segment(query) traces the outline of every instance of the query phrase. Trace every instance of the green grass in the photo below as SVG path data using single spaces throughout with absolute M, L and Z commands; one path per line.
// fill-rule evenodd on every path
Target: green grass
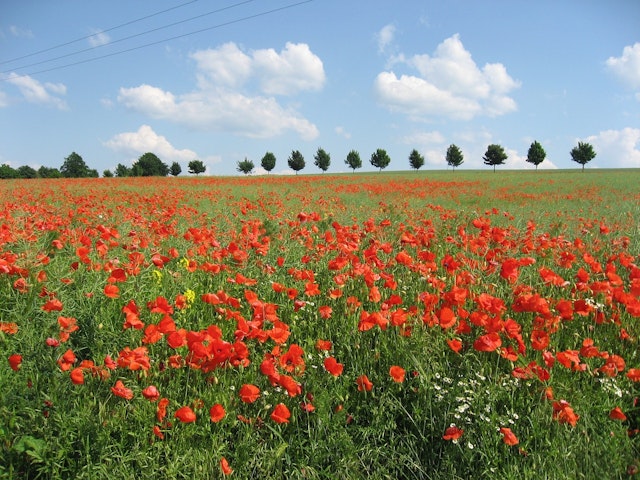
M 640 414 L 638 385 L 625 375 L 640 364 L 637 348 L 640 329 L 632 304 L 639 297 L 640 203 L 638 170 L 492 171 L 461 170 L 255 177 L 9 181 L 0 183 L 0 323 L 19 327 L 17 333 L 0 331 L 0 478 L 221 478 L 220 458 L 227 458 L 236 478 L 405 478 L 409 479 L 524 478 L 626 478 L 640 466 L 638 435 Z M 161 296 L 175 308 L 170 318 L 187 333 L 219 331 L 225 343 L 247 346 L 248 363 L 226 362 L 210 370 L 170 366 L 173 354 L 188 360 L 189 346 L 172 348 L 165 337 L 154 343 L 143 343 L 145 330 L 123 329 L 125 305 L 134 300 L 145 328 L 164 318 L 146 306 Z M 101 368 L 107 355 L 116 360 L 124 348 L 148 347 L 149 370 L 114 369 L 106 379 L 85 370 L 83 385 L 75 385 L 56 362 L 68 348 L 76 354 L 75 369 L 84 359 Z M 503 346 L 518 350 L 517 336 L 504 325 L 519 326 L 523 351 L 511 362 L 496 351 L 477 351 L 473 342 L 490 331 L 498 331 Z M 292 376 L 301 386 L 294 397 L 260 371 L 264 358 L 274 358 L 279 374 Z M 592 339 L 600 354 L 579 353 L 579 369 L 562 367 L 557 354 L 582 348 L 584 339 Z M 288 372 L 278 359 L 293 343 L 303 348 L 304 371 Z M 58 315 L 75 318 L 79 328 L 57 347 L 47 346 L 46 339 L 59 337 Z M 141 390 L 153 384 L 169 402 L 166 419 L 157 419 L 157 403 L 144 399 Z M 574 426 L 554 419 L 553 404 L 565 399 L 579 417 Z M 114 268 L 128 270 L 116 299 L 102 293 Z M 290 333 L 283 345 L 263 334 L 277 324 L 267 314 L 271 307 Z M 516 308 L 526 294 L 540 296 L 549 307 L 548 313 Z M 527 259 L 514 283 L 499 275 L 504 261 Z M 560 319 L 559 301 L 596 306 L 587 312 Z M 514 369 L 532 365 L 546 369 L 549 379 L 514 377 Z M 237 392 L 249 382 L 262 390 L 256 403 L 243 404 Z M 549 335 L 546 357 L 532 346 L 532 330 L 545 330 Z M 239 302 L 216 306 L 204 302 L 201 295 L 223 292 Z M 539 272 L 545 266 L 568 281 L 563 287 L 546 284 Z M 279 402 L 291 410 L 289 423 L 277 424 L 269 416 Z M 442 307 L 452 308 L 458 320 L 453 327 L 440 327 L 438 317 Z M 192 406 L 198 420 L 182 424 L 173 414 L 184 405 Z M 326 371 L 322 362 L 329 354 L 345 366 L 337 378 Z M 613 354 L 625 359 L 623 370 L 612 372 L 601 368 Z M 502 302 L 505 309 L 488 312 L 480 304 L 482 294 Z M 222 403 L 227 414 L 219 424 L 209 420 L 209 407 Z M 134 391 L 129 401 L 111 392 L 117 379 Z M 388 322 L 363 331 L 362 321 L 373 312 Z M 406 369 L 405 382 L 395 383 L 388 372 L 393 364 Z M 520 444 L 507 446 L 498 428 L 510 427 Z M 465 431 L 457 441 L 442 439 L 451 423 Z M 194 302 L 178 310 L 176 296 L 194 291 Z M 55 297 L 64 305 L 62 311 L 43 311 L 46 300 Z M 366 374 L 374 385 L 371 391 L 359 391 L 356 380 Z M 15 353 L 22 355 L 21 367 L 14 372 L 5 359 Z M 628 417 L 625 422 L 608 418 L 613 407 L 620 407 Z M 315 349 L 318 338 L 333 342 L 329 353 Z M 273 283 L 298 291 L 290 296 L 271 287 Z M 463 349 L 456 354 L 446 342 L 460 339 Z M 247 291 L 254 292 L 264 308 L 249 303 Z M 309 281 L 316 284 L 320 294 L 305 294 Z M 401 251 L 412 257 L 408 265 L 397 259 Z M 24 293 L 14 283 L 21 278 L 28 284 Z M 346 264 L 335 270 L 332 261 L 343 257 Z M 332 307 L 330 318 L 321 316 L 322 306 Z M 154 265 L 154 255 L 165 256 L 164 265 Z M 153 435 L 154 425 L 162 430 L 163 440 Z M 245 260 L 233 257 L 235 251 L 247 252 Z M 455 299 L 456 289 L 467 291 L 463 299 Z M 580 281 L 581 269 L 589 273 L 588 282 Z M 78 253 L 81 246 L 89 248 L 86 259 Z M 257 282 L 245 285 L 237 273 Z M 403 323 L 390 312 L 406 316 Z M 459 329 L 464 318 L 469 330 Z

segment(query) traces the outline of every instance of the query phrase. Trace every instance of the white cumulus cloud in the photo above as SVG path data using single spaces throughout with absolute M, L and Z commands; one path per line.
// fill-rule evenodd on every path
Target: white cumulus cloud
M 517 109 L 516 103 L 509 95 L 511 91 L 519 87 L 520 83 L 509 75 L 503 64 L 491 63 L 479 68 L 460 40 L 459 35 L 456 34 L 440 43 L 432 55 L 425 54 L 406 57 L 402 54 L 395 57 L 394 64 L 403 63 L 416 71 L 416 74 L 403 74 L 399 76 L 393 71 L 380 72 L 374 82 L 374 91 L 380 103 L 391 110 L 406 114 L 414 118 L 435 117 L 445 117 L 463 120 L 469 120 L 479 115 L 494 117 L 512 112 Z
M 593 145 L 596 155 L 592 162 L 603 168 L 636 168 L 640 167 L 640 129 L 628 127 L 620 130 L 608 130 L 600 132 L 596 135 L 587 137 L 585 141 Z
M 68 107 L 65 101 L 60 97 L 66 94 L 66 85 L 59 83 L 43 83 L 27 75 L 19 75 L 12 73 L 5 78 L 7 82 L 16 86 L 26 100 L 30 103 L 39 104 L 53 107 L 65 111 Z
M 378 49 L 381 53 L 385 51 L 387 47 L 391 44 L 394 38 L 395 32 L 395 25 L 389 24 L 383 27 L 377 34 Z
M 633 89 L 640 90 L 640 41 L 631 46 L 625 46 L 622 55 L 619 57 L 611 57 L 606 61 L 606 65 L 610 71 L 614 73 L 618 78 Z
M 109 35 L 100 30 L 94 29 L 92 31 L 92 36 L 88 37 L 88 41 L 91 47 L 97 47 L 108 44 L 111 40 Z
M 170 161 L 185 162 L 198 158 L 196 153 L 188 149 L 177 149 L 168 141 L 166 137 L 159 135 L 148 125 L 143 125 L 136 131 L 119 133 L 103 144 L 113 150 L 119 152 L 132 155 L 140 155 L 149 152 L 156 154 L 163 161 Z
M 291 107 L 283 106 L 274 96 L 294 95 L 304 91 L 314 91 L 322 88 L 326 79 L 321 60 L 304 44 L 287 43 L 284 49 L 278 53 L 272 49 L 263 49 L 245 53 L 235 43 L 227 43 L 217 48 L 198 51 L 191 55 L 197 66 L 197 88 L 190 92 L 177 94 L 149 85 L 120 89 L 118 99 L 125 107 L 151 117 L 182 124 L 197 130 L 224 132 L 254 138 L 269 138 L 292 130 L 305 140 L 312 140 L 319 134 L 316 126 Z M 252 89 L 252 85 L 258 85 L 259 93 Z

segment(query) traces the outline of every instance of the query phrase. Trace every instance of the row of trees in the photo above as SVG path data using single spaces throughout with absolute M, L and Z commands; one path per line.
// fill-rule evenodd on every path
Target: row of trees
M 70 178 L 99 177 L 97 170 L 89 168 L 80 155 L 73 151 L 64 161 L 60 169 L 42 166 L 37 170 L 28 166 L 22 166 L 15 169 L 6 164 L 0 166 L 0 179 L 13 178 Z M 170 166 L 161 161 L 155 154 L 148 152 L 139 157 L 130 168 L 119 163 L 113 172 L 106 170 L 102 173 L 104 177 L 166 176 L 178 176 L 183 170 L 178 162 L 173 162 Z M 589 143 L 580 142 L 570 152 L 572 161 L 582 165 L 581 169 L 597 155 Z M 504 164 L 508 157 L 503 147 L 497 144 L 490 144 L 483 157 L 484 164 L 495 167 Z M 546 153 L 540 142 L 534 141 L 529 148 L 526 161 L 536 167 L 546 159 Z M 453 144 L 448 147 L 445 157 L 446 163 L 454 169 L 460 166 L 464 161 L 463 153 L 457 145 Z M 385 149 L 378 149 L 370 155 L 370 164 L 381 171 L 390 164 L 391 160 Z M 314 158 L 314 165 L 324 173 L 331 166 L 331 156 L 324 149 L 318 148 Z M 299 150 L 293 150 L 287 161 L 289 167 L 297 173 L 305 168 L 306 164 L 304 157 Z M 354 172 L 363 166 L 359 151 L 351 150 L 343 161 Z M 418 170 L 425 164 L 425 158 L 414 148 L 408 156 L 410 168 Z M 269 173 L 276 167 L 276 156 L 271 152 L 266 152 L 260 163 L 262 168 Z M 237 171 L 248 175 L 254 170 L 255 166 L 253 161 L 246 158 L 237 163 Z M 206 167 L 202 161 L 197 159 L 189 162 L 188 173 L 198 175 L 206 171 Z
M 579 142 L 577 147 L 573 148 L 570 153 L 572 160 L 582 165 L 583 171 L 585 164 L 595 158 L 596 154 L 591 145 L 587 143 Z M 485 164 L 494 167 L 504 164 L 508 157 L 503 147 L 497 144 L 490 144 L 483 158 Z M 529 148 L 526 161 L 538 167 L 546 157 L 546 153 L 539 141 L 534 141 Z M 454 169 L 464 163 L 464 155 L 457 145 L 453 144 L 448 147 L 445 157 L 447 165 Z M 381 171 L 390 164 L 391 159 L 384 149 L 378 149 L 370 156 L 370 164 Z M 318 148 L 314 158 L 314 165 L 324 172 L 329 168 L 331 161 L 330 155 L 323 148 Z M 303 155 L 297 150 L 293 150 L 288 159 L 288 167 L 297 172 L 305 168 L 306 164 Z M 351 150 L 344 161 L 346 165 L 354 171 L 362 167 L 362 162 L 359 152 Z M 410 153 L 408 158 L 410 167 L 416 170 L 420 169 L 425 163 L 425 158 L 414 148 Z M 261 167 L 268 172 L 275 168 L 276 159 L 273 153 L 267 152 L 261 160 Z M 255 167 L 254 162 L 246 158 L 237 163 L 237 171 L 246 174 L 251 173 Z

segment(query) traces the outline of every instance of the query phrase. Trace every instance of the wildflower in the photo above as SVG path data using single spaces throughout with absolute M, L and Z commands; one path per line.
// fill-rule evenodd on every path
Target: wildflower
M 516 445 L 520 442 L 519 441 L 516 435 L 512 432 L 510 428 L 504 427 L 500 427 L 499 431 L 503 436 L 503 442 L 507 445 L 512 446 Z
M 373 387 L 373 383 L 368 379 L 367 375 L 362 375 L 357 378 L 356 382 L 358 390 L 359 391 L 371 391 Z
M 560 423 L 567 423 L 571 425 L 571 426 L 575 426 L 580 416 L 576 414 L 568 402 L 564 400 L 560 400 L 553 403 L 553 419 L 556 420 Z
M 228 462 L 226 458 L 222 457 L 220 460 L 220 465 L 223 475 L 227 476 L 233 473 L 233 469 L 230 467 Z
M 120 296 L 119 293 L 119 289 L 116 285 L 110 284 L 109 284 L 104 287 L 104 293 L 106 297 L 111 298 L 117 298 Z
M 191 423 L 196 421 L 196 415 L 193 411 L 189 406 L 184 406 L 175 411 L 174 417 L 183 423 Z
M 343 364 L 337 362 L 334 357 L 329 357 L 324 360 L 324 366 L 327 371 L 334 376 L 337 377 L 341 375 L 343 371 Z
M 475 341 L 473 345 L 474 349 L 478 351 L 489 352 L 494 351 L 501 346 L 501 339 L 498 333 L 493 332 L 488 334 L 478 337 Z
M 613 420 L 618 420 L 623 421 L 627 420 L 627 418 L 623 411 L 622 412 L 621 408 L 616 406 L 615 408 L 611 410 L 609 414 L 609 418 Z
M 244 403 L 253 403 L 259 398 L 260 392 L 259 388 L 254 385 L 250 384 L 244 384 L 239 391 L 239 395 L 241 399 Z
M 166 416 L 167 412 L 167 407 L 170 401 L 166 398 L 162 398 L 158 403 L 156 414 L 156 419 L 157 417 L 158 422 L 162 422 Z
M 154 401 L 158 400 L 159 396 L 159 392 L 155 386 L 151 385 L 142 390 L 142 394 L 147 400 Z
M 389 373 L 394 382 L 399 383 L 405 382 L 404 381 L 406 372 L 405 371 L 402 367 L 394 365 L 390 367 Z
M 285 404 L 279 403 L 269 417 L 277 423 L 288 423 L 291 415 L 289 410 Z
M 210 408 L 209 412 L 211 421 L 215 423 L 216 423 L 220 422 L 225 416 L 226 412 L 224 408 L 221 404 L 215 404 Z
M 134 396 L 132 390 L 125 387 L 121 380 L 117 380 L 115 385 L 111 389 L 114 395 L 123 398 L 127 400 L 131 400 Z
M 450 441 L 448 440 L 455 441 L 457 440 L 463 435 L 464 431 L 453 424 L 446 429 L 444 434 L 442 438 L 445 440 Z
M 84 368 L 78 367 L 72 370 L 70 374 L 70 377 L 73 384 L 78 385 L 84 384 L 84 380 L 83 369 Z
M 315 345 L 315 348 L 320 351 L 327 351 L 331 350 L 332 346 L 332 342 L 328 340 L 326 340 L 318 339 Z
M 19 354 L 13 354 L 8 357 L 8 361 L 10 366 L 12 370 L 17 371 L 19 370 L 22 362 L 22 356 Z

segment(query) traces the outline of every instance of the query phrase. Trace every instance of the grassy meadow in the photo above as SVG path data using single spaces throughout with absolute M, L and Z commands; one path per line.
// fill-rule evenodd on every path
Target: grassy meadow
M 217 478 L 308 479 L 608 479 L 633 477 L 640 469 L 640 176 L 638 170 L 574 170 L 554 171 L 437 171 L 242 177 L 3 180 L 0 189 L 0 479 L 213 479 Z

